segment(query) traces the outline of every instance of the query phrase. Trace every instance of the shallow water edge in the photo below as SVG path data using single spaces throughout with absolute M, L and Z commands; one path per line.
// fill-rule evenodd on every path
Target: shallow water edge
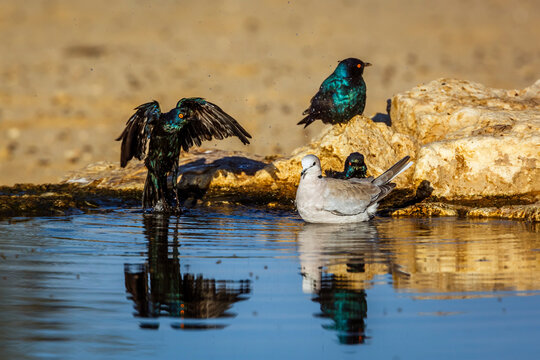
M 518 353 L 523 360 L 537 353 L 540 238 L 536 223 L 512 221 L 445 218 L 376 218 L 368 223 L 337 225 L 305 224 L 294 212 L 231 205 L 192 209 L 177 217 L 144 213 L 136 207 L 124 209 L 101 208 L 87 214 L 45 217 L 23 217 L 0 220 L 0 311 L 4 316 L 0 326 L 0 343 L 6 358 L 110 358 L 119 359 L 176 357 L 258 359 L 295 357 L 315 359 L 362 357 L 432 359 L 505 358 Z
M 143 192 L 137 188 L 118 188 L 99 186 L 94 184 L 84 185 L 73 183 L 61 183 L 59 184 L 19 184 L 10 187 L 4 186 L 0 187 L 0 217 L 65 215 L 77 213 L 86 213 L 102 208 L 121 208 L 138 206 Z M 538 194 L 527 194 L 516 197 L 491 197 L 472 199 L 452 200 L 430 196 L 419 198 L 418 189 L 416 193 L 410 189 L 397 189 L 379 204 L 378 216 L 409 217 L 447 217 L 470 218 L 491 218 L 521 220 L 540 223 L 540 203 L 535 201 Z M 259 189 L 210 187 L 202 195 L 189 191 L 185 191 L 184 207 L 209 207 L 225 205 L 244 205 L 258 208 L 294 210 L 294 192 L 288 191 L 281 192 L 263 191 Z

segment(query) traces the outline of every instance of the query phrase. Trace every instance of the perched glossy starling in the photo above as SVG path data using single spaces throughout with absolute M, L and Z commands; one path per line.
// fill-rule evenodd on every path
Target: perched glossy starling
M 367 167 L 364 161 L 364 156 L 358 152 L 354 152 L 349 155 L 346 159 L 343 172 L 339 172 L 330 170 L 325 171 L 325 176 L 339 179 L 366 178 Z
M 319 90 L 311 100 L 311 106 L 302 113 L 307 116 L 298 123 L 298 125 L 305 124 L 305 128 L 314 121 L 319 119 L 326 124 L 344 123 L 356 115 L 362 114 L 364 110 L 366 101 L 366 85 L 362 76 L 364 68 L 371 65 L 355 58 L 349 58 L 339 62 L 338 66 L 332 74 L 324 80 Z
M 236 136 L 245 144 L 249 144 L 250 134 L 234 119 L 223 111 L 220 107 L 201 98 L 184 98 L 179 100 L 175 108 L 166 113 L 161 113 L 159 103 L 155 101 L 143 104 L 135 108 L 136 112 L 129 119 L 123 132 L 116 140 L 121 142 L 121 166 L 125 167 L 130 160 L 134 157 L 140 160 L 144 159 L 148 172 L 143 193 L 143 207 L 165 212 L 170 210 L 171 197 L 168 193 L 167 182 L 168 176 L 172 174 L 172 184 L 177 210 L 179 210 L 178 193 L 176 183 L 180 150 L 188 151 L 194 144 L 200 147 L 202 140 L 221 139 L 232 136 Z

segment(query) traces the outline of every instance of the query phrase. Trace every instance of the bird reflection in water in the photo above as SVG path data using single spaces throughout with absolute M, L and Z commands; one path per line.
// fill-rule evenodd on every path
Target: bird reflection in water
M 162 316 L 182 319 L 182 323 L 170 325 L 177 329 L 210 329 L 225 328 L 224 324 L 210 324 L 203 322 L 184 321 L 184 319 L 203 319 L 232 317 L 236 315 L 228 311 L 234 303 L 247 299 L 251 291 L 251 284 L 249 279 L 236 281 L 230 280 L 220 280 L 205 278 L 203 274 L 181 273 L 180 268 L 178 230 L 178 218 L 171 234 L 169 234 L 169 219 L 168 215 L 152 214 L 146 214 L 143 219 L 145 235 L 148 241 L 148 258 L 145 264 L 124 264 L 125 286 L 130 299 L 134 301 L 135 316 L 143 318 L 156 318 Z M 156 329 L 160 326 L 155 323 L 140 323 L 142 328 Z
M 321 312 L 314 316 L 331 319 L 333 323 L 322 325 L 326 329 L 336 331 L 339 342 L 343 344 L 363 344 L 367 339 L 366 334 L 367 302 L 364 287 L 377 267 L 387 267 L 385 256 L 377 248 L 377 232 L 375 227 L 369 223 L 338 225 L 305 224 L 303 229 L 298 233 L 298 242 L 303 281 L 303 292 L 314 294 L 312 300 L 319 303 Z
M 361 344 L 365 342 L 365 319 L 367 316 L 367 305 L 366 294 L 364 290 L 357 290 L 349 288 L 347 281 L 343 281 L 333 275 L 327 277 L 323 277 L 322 283 L 317 295 L 313 300 L 320 303 L 321 313 L 316 315 L 323 318 L 330 318 L 334 324 L 323 325 L 324 329 L 337 331 L 339 342 L 343 344 Z

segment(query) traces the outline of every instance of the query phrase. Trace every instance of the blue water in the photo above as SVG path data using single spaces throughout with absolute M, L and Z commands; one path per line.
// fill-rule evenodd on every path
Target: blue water
M 195 209 L 179 217 L 150 216 L 130 209 L 64 217 L 0 219 L 0 346 L 2 359 L 50 358 L 75 359 L 181 358 L 186 359 L 339 359 L 358 358 L 387 359 L 453 359 L 506 358 L 537 359 L 540 351 L 540 242 L 539 228 L 522 222 L 445 219 L 376 219 L 369 223 L 346 226 L 307 225 L 292 212 L 271 212 L 241 207 L 210 210 Z

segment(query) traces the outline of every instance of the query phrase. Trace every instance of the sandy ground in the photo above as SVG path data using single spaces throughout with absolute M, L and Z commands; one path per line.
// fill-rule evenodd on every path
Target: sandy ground
M 120 144 L 114 141 L 135 106 L 156 98 L 167 112 L 181 97 L 202 96 L 218 104 L 237 119 L 253 136 L 252 145 L 244 147 L 236 139 L 204 145 L 208 147 L 243 150 L 260 154 L 286 153 L 306 142 L 325 126 L 317 123 L 304 130 L 296 124 L 322 81 L 342 58 L 354 56 L 373 63 L 364 76 L 368 86 L 367 116 L 386 111 L 386 99 L 418 84 L 442 77 L 452 77 L 477 81 L 492 87 L 523 88 L 540 78 L 540 1 L 380 1 L 233 1 L 20 1 L 0 1 L 0 184 L 55 181 L 68 171 L 99 160 L 118 161 Z

